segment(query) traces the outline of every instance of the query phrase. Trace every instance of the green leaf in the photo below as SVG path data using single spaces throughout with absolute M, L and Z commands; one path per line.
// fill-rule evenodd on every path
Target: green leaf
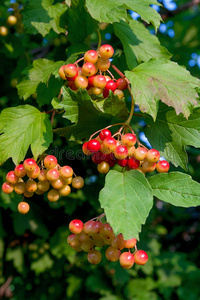
M 51 268 L 53 266 L 54 262 L 48 253 L 45 253 L 42 257 L 35 261 L 32 261 L 31 264 L 30 269 L 34 271 L 35 273 L 39 275 L 39 274 L 44 272 Z
M 105 113 L 111 114 L 111 115 L 119 118 L 124 119 L 128 118 L 128 110 L 126 106 L 125 100 L 123 99 L 119 99 L 119 97 L 114 95 L 113 93 L 110 93 L 109 97 L 105 99 L 104 103 L 103 104 L 103 109 Z
M 193 106 L 197 104 L 198 95 L 194 88 L 200 85 L 200 80 L 190 75 L 190 74 L 187 70 L 176 63 L 163 58 L 157 59 L 154 58 L 149 61 L 140 65 L 131 71 L 126 71 L 125 74 L 131 84 L 131 90 L 135 103 L 139 105 L 141 111 L 150 114 L 155 121 L 158 108 L 158 101 L 160 100 L 167 105 L 174 107 L 177 114 L 183 113 L 186 118 L 191 114 Z
M 78 104 L 74 101 L 72 99 L 68 89 L 66 87 L 62 87 L 63 90 L 62 97 L 63 95 L 63 99 L 60 103 L 59 99 L 54 99 L 52 102 L 53 107 L 56 109 L 65 109 L 65 112 L 62 117 L 65 118 L 69 120 L 73 123 L 77 123 L 78 119 Z
M 12 157 L 13 162 L 16 164 L 23 160 L 30 145 L 35 159 L 47 149 L 52 141 L 53 137 L 52 130 L 52 126 L 50 122 L 47 114 L 41 112 L 35 108 L 29 105 L 20 106 L 11 108 L 4 109 L 0 115 L 0 160 L 1 163 L 5 162 L 8 158 Z
M 96 102 L 91 99 L 86 90 L 79 89 L 77 93 L 68 88 L 68 92 L 71 97 L 72 101 L 76 102 L 78 105 L 78 120 L 77 124 L 64 128 L 56 129 L 55 132 L 68 138 L 80 140 L 89 138 L 90 135 L 96 131 L 109 125 L 123 121 L 125 121 L 121 118 L 117 118 L 108 113 L 104 113 L 98 106 Z
M 81 43 L 79 44 L 87 43 L 87 39 L 98 27 L 98 22 L 92 18 L 88 12 L 85 8 L 84 2 L 85 1 L 82 0 L 78 1 L 78 5 L 72 5 L 68 11 L 67 16 L 67 20 L 68 28 L 67 26 L 68 34 L 69 38 L 72 43 Z
M 137 171 L 133 170 L 126 172 L 122 173 L 112 170 L 106 175 L 105 187 L 100 191 L 99 198 L 102 207 L 105 211 L 106 216 L 107 220 L 113 228 L 116 234 L 123 233 L 125 239 L 129 239 L 133 237 L 139 239 L 139 232 L 141 232 L 141 225 L 145 223 L 153 204 L 153 197 L 151 188 L 147 180 L 144 175 Z
M 146 118 L 147 126 L 145 130 L 145 133 L 149 141 L 154 148 L 158 149 L 161 153 L 167 160 L 172 162 L 176 166 L 180 166 L 184 169 L 187 169 L 187 154 L 185 150 L 185 146 L 188 145 L 198 148 L 200 147 L 200 108 L 196 108 L 191 116 L 187 120 L 181 115 L 177 116 L 174 110 L 170 108 L 165 105 L 161 105 L 157 118 L 155 122 Z
M 170 58 L 171 56 L 167 49 L 160 45 L 158 38 L 150 33 L 148 29 L 141 23 L 135 20 L 131 19 L 128 23 L 121 21 L 118 23 L 114 23 L 114 29 L 115 35 L 119 38 L 122 43 L 123 47 L 126 57 L 126 61 L 129 69 L 133 69 L 138 63 L 145 62 L 152 58 Z
M 170 173 L 163 173 L 152 176 L 149 178 L 149 182 L 153 190 L 153 194 L 159 199 L 172 204 L 176 206 L 185 207 L 200 206 L 200 184 L 192 179 L 188 174 L 177 172 L 172 172 Z
M 62 61 L 54 62 L 47 59 L 38 59 L 33 62 L 33 66 L 28 70 L 28 76 L 21 81 L 17 86 L 18 92 L 19 97 L 24 99 L 25 100 L 31 96 L 32 94 L 36 92 L 37 88 L 40 83 L 44 83 L 47 84 L 48 80 L 49 80 L 51 75 L 55 75 L 56 78 L 59 78 L 58 69 L 65 63 Z
M 92 17 L 100 22 L 112 23 L 127 19 L 127 14 L 126 10 L 128 9 L 132 10 L 140 15 L 143 20 L 148 23 L 152 23 L 157 29 L 161 21 L 161 17 L 150 5 L 154 4 L 157 5 L 161 5 L 155 0 L 145 0 L 141 1 L 137 0 L 118 0 L 114 1 L 110 0 L 100 0 L 102 1 L 94 0 L 86 0 L 86 5 L 90 14 L 92 15 Z
M 22 273 L 24 269 L 23 267 L 24 265 L 24 258 L 23 254 L 22 247 L 18 247 L 13 249 L 11 248 L 7 248 L 6 255 L 6 261 L 13 261 L 13 264 L 16 269 L 19 273 Z
M 58 34 L 66 31 L 65 26 L 61 27 L 60 24 L 60 19 L 61 17 L 65 12 L 68 8 L 67 5 L 60 3 L 53 5 L 54 0 L 34 0 L 36 1 L 31 1 L 26 5 L 25 6 L 23 12 L 22 10 L 23 19 L 23 23 L 27 33 L 31 34 L 35 34 L 40 33 L 43 37 L 47 35 L 52 28 Z
M 57 96 L 58 95 L 63 84 L 63 82 L 59 80 L 58 80 L 53 76 L 52 75 L 47 83 L 48 84 L 43 83 L 39 83 L 38 87 L 37 88 L 37 103 L 38 103 L 40 107 L 46 104 L 50 104 L 52 100 L 52 98 Z

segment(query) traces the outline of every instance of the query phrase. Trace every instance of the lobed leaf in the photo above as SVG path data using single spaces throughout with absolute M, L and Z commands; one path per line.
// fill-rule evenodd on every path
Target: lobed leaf
M 100 22 L 112 23 L 122 21 L 120 20 L 127 21 L 127 9 L 132 10 L 140 15 L 142 20 L 148 23 L 152 23 L 156 30 L 158 28 L 161 20 L 161 16 L 149 5 L 155 4 L 156 5 L 161 5 L 155 0 L 114 0 L 116 1 L 108 0 L 100 0 L 102 1 L 94 0 L 86 0 L 86 6 L 88 10 L 92 17 Z
M 127 66 L 128 64 L 129 69 L 133 69 L 138 63 L 145 62 L 152 58 L 170 58 L 171 56 L 165 47 L 161 46 L 159 41 L 156 36 L 151 34 L 147 28 L 141 23 L 135 20 L 131 19 L 130 18 L 129 23 L 122 21 L 113 24 L 114 28 L 115 35 L 119 38 L 122 43 L 126 58 Z
M 154 148 L 158 149 L 161 153 L 167 160 L 172 162 L 176 166 L 180 166 L 184 169 L 187 169 L 187 154 L 185 150 L 185 146 L 188 145 L 198 148 L 200 147 L 200 108 L 196 108 L 191 116 L 187 120 L 181 115 L 177 116 L 174 110 L 164 105 L 161 105 L 156 121 L 146 119 L 147 125 L 148 125 L 145 130 L 145 133 L 149 141 Z
M 47 149 L 52 141 L 53 140 L 52 127 L 51 123 L 47 114 L 41 112 L 35 108 L 29 105 L 17 106 L 19 107 L 8 108 L 3 110 L 0 115 L 0 162 L 2 163 L 11 157 L 14 163 L 17 164 L 24 159 L 30 145 L 35 159 Z
M 150 114 L 154 120 L 156 119 L 158 107 L 158 101 L 160 100 L 167 105 L 174 107 L 176 114 L 182 113 L 187 118 L 191 113 L 194 105 L 197 105 L 198 94 L 195 89 L 196 87 L 200 86 L 200 80 L 190 75 L 190 73 L 184 68 L 175 63 L 163 58 L 157 59 L 154 58 L 149 61 L 141 64 L 131 71 L 126 71 L 125 74 L 131 84 L 131 90 L 135 103 L 139 105 L 141 111 Z
M 149 178 L 149 182 L 152 188 L 154 196 L 155 196 L 159 199 L 172 204 L 176 206 L 185 207 L 200 206 L 200 184 L 192 179 L 188 174 L 177 172 L 172 172 L 170 173 L 164 173 L 155 175 Z
M 122 173 L 112 170 L 106 175 L 105 187 L 100 191 L 99 198 L 100 203 L 105 212 L 107 220 L 113 228 L 116 234 L 123 233 L 125 239 L 129 239 L 133 237 L 139 239 L 139 232 L 141 232 L 141 225 L 144 224 L 146 220 L 153 205 L 153 197 L 151 188 L 147 180 L 144 175 L 137 171 L 133 170 L 126 172 Z

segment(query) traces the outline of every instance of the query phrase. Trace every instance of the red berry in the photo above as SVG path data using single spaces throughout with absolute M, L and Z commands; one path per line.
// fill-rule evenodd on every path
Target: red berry
M 163 173 L 168 172 L 168 171 L 170 167 L 169 163 L 165 160 L 161 160 L 163 161 L 159 161 L 156 165 L 156 169 L 159 173 Z
M 135 261 L 136 264 L 141 265 L 145 265 L 148 260 L 148 256 L 146 252 L 142 250 L 138 250 L 134 255 Z
M 69 224 L 69 229 L 72 233 L 77 234 L 81 233 L 83 229 L 83 223 L 82 221 L 78 219 L 76 219 L 72 220 Z
M 57 161 L 56 157 L 52 155 L 49 155 L 45 157 L 44 162 L 45 167 L 49 169 L 54 169 L 52 168 L 56 167 L 57 163 Z
M 64 71 L 65 65 L 64 65 L 62 66 L 61 66 L 58 72 L 60 77 L 65 80 L 66 80 L 66 77 Z
M 142 165 L 142 170 L 143 168 L 144 172 L 150 172 L 154 171 L 156 167 L 156 163 L 152 163 L 146 160 L 145 160 Z
M 134 262 L 134 255 L 132 253 L 128 252 L 123 252 L 120 256 L 119 260 L 121 267 L 125 269 L 129 269 L 133 266 Z
M 93 153 L 98 152 L 100 149 L 101 145 L 99 141 L 95 139 L 93 139 L 89 141 L 88 140 L 87 149 Z
M 23 178 L 26 174 L 26 169 L 25 169 L 23 164 L 19 164 L 19 165 L 15 167 L 14 171 L 16 176 L 21 177 L 19 178 Z
M 117 146 L 114 152 L 114 154 L 117 159 L 125 159 L 128 155 L 128 151 L 127 147 L 123 145 L 118 145 L 120 146 Z
M 116 90 L 117 86 L 116 82 L 112 80 L 109 81 L 108 80 L 105 86 L 105 90 L 109 91 L 110 90 L 113 92 Z
M 103 97 L 106 98 L 109 96 L 109 90 L 103 90 Z
M 126 80 L 123 78 L 119 78 L 119 80 L 118 78 L 116 82 L 117 86 L 117 89 L 122 90 L 123 90 L 128 88 L 128 84 Z
M 11 171 L 7 173 L 6 178 L 7 182 L 12 183 L 10 184 L 14 184 L 18 182 L 19 177 L 17 176 L 16 175 L 14 171 Z
M 48 178 L 46 179 L 50 181 L 57 180 L 58 179 L 60 175 L 58 170 L 56 169 L 51 169 L 47 172 L 46 176 Z
M 94 83 L 94 77 L 95 79 L 96 75 L 91 75 L 93 76 L 88 77 L 88 87 L 90 87 L 90 88 L 94 86 L 93 81 Z
M 24 168 L 28 171 L 32 171 L 36 169 L 35 168 L 37 167 L 37 164 L 35 160 L 33 159 L 26 159 L 23 164 Z
M 78 69 L 76 73 L 73 77 L 67 77 L 65 78 L 69 81 L 75 81 L 76 77 L 80 74 L 78 74 Z
M 99 164 L 103 161 L 105 161 L 106 155 L 101 152 L 97 152 L 92 155 L 92 160 L 95 164 Z
M 101 75 L 96 75 L 98 76 L 95 76 L 93 83 L 95 87 L 103 89 L 106 85 L 106 81 L 105 76 Z
M 86 89 L 88 85 L 88 81 L 87 77 L 83 76 L 77 76 L 74 83 L 75 83 L 76 88 L 79 88 Z
M 90 62 L 86 62 L 82 67 L 82 69 L 83 75 L 87 76 L 91 76 L 95 74 L 96 73 L 96 69 L 94 64 Z
M 134 238 L 132 238 L 128 240 L 124 240 L 124 247 L 127 248 L 131 248 L 135 247 L 135 246 L 137 242 L 138 241 Z
M 11 183 L 7 182 L 4 182 L 2 186 L 2 191 L 7 194 L 12 193 L 14 188 L 14 187 Z
M 128 158 L 124 158 L 126 159 L 119 159 L 117 160 L 117 164 L 122 167 L 126 167 L 128 164 Z
M 110 66 L 110 62 L 109 59 L 101 58 L 99 58 L 97 62 L 97 67 L 99 70 L 104 71 L 108 70 Z
M 104 44 L 106 45 L 102 45 L 99 50 L 99 53 L 102 58 L 107 58 L 107 59 L 112 57 L 114 53 L 114 50 L 112 46 L 108 44 Z
M 112 135 L 110 131 L 111 130 L 105 129 L 104 129 L 100 132 L 99 137 L 102 141 L 106 139 L 104 138 L 110 138 Z
M 134 157 L 138 160 L 140 161 L 144 160 L 148 151 L 148 150 L 142 147 L 137 147 L 139 148 L 135 149 L 134 153 Z
M 69 178 L 73 176 L 73 169 L 69 166 L 63 166 L 60 171 L 60 176 L 64 178 L 65 179 Z
M 140 161 L 139 161 L 134 157 L 130 157 L 128 161 L 128 167 L 131 169 L 137 169 L 140 165 Z
M 92 153 L 93 152 L 89 151 L 87 147 L 88 143 L 89 142 L 85 142 L 82 146 L 82 150 L 85 155 L 91 155 Z
M 39 177 L 40 173 L 40 169 L 38 165 L 37 165 L 35 169 L 32 171 L 27 171 L 27 176 L 30 178 L 34 179 Z
M 67 66 L 66 64 L 64 68 L 64 72 L 66 76 L 67 77 L 72 77 L 76 75 L 77 71 L 77 67 L 73 64 L 67 64 Z
M 113 138 L 112 137 L 109 137 L 105 138 L 102 144 L 104 149 L 108 151 L 110 151 L 106 153 L 108 154 L 116 149 L 117 145 L 117 141 Z
M 96 63 L 98 59 L 98 55 L 97 51 L 93 50 L 90 50 L 86 52 L 84 56 L 85 63 L 86 62 L 90 62 L 94 64 Z

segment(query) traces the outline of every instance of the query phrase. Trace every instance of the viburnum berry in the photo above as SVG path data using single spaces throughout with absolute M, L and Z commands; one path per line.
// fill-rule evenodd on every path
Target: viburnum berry
M 91 139 L 93 140 L 88 141 L 87 145 L 87 149 L 91 152 L 94 153 L 99 151 L 101 146 L 101 145 L 99 141 L 95 139 Z
M 12 15 L 8 16 L 7 20 L 7 24 L 10 26 L 14 26 L 17 22 L 17 20 L 16 16 Z
M 168 162 L 166 160 L 162 160 L 162 161 L 157 162 L 156 166 L 156 170 L 160 173 L 164 173 L 169 171 L 170 166 Z
M 99 133 L 99 137 L 103 142 L 105 139 L 106 138 L 110 138 L 112 135 L 110 131 L 111 130 L 105 129 L 104 129 Z
M 31 193 L 36 191 L 37 189 L 37 184 L 34 180 L 30 179 L 26 182 L 26 190 Z
M 65 185 L 64 179 L 61 177 L 59 177 L 59 178 L 53 181 L 51 181 L 51 184 L 53 188 L 57 190 L 61 188 Z
M 102 88 L 101 89 L 105 88 L 106 84 L 106 81 L 105 76 L 101 75 L 97 75 L 97 77 L 96 75 L 93 81 L 93 85 L 98 88 Z
M 115 248 L 111 246 L 109 246 L 106 251 L 105 254 L 106 257 L 109 261 L 114 262 L 118 261 L 121 254 L 121 251 L 116 248 Z
M 25 192 L 23 193 L 24 197 L 31 198 L 34 194 L 34 192 L 30 192 L 25 189 Z
M 76 84 L 74 85 L 78 88 L 86 89 L 88 85 L 88 80 L 86 76 L 77 76 L 74 83 Z
M 34 179 L 39 177 L 40 173 L 40 169 L 38 165 L 37 165 L 35 169 L 32 171 L 27 171 L 27 176 L 30 178 Z
M 106 44 L 102 45 L 99 49 L 99 53 L 102 58 L 108 59 L 112 57 L 114 53 L 114 50 L 112 46 L 108 44 Z
M 118 249 L 118 250 L 122 250 L 124 247 L 124 239 L 123 234 L 118 234 L 112 241 L 111 246 Z
M 70 81 L 74 82 L 76 78 L 79 74 L 78 70 L 77 70 L 75 75 L 72 77 L 67 77 L 66 75 L 66 79 L 69 81 Z
M 58 191 L 56 189 L 52 189 L 48 192 L 47 197 L 50 202 L 54 202 L 58 201 L 60 196 Z
M 73 169 L 69 166 L 63 166 L 60 170 L 60 175 L 65 179 L 69 178 L 73 176 Z
M 81 176 L 77 176 L 73 178 L 72 182 L 72 186 L 77 189 L 81 189 L 84 185 L 84 181 L 82 177 Z
M 131 248 L 135 247 L 135 246 L 137 242 L 138 241 L 134 238 L 132 238 L 128 240 L 124 240 L 124 247 L 127 248 Z
M 114 154 L 117 159 L 125 159 L 128 155 L 128 151 L 127 147 L 123 145 L 120 145 L 116 147 L 114 151 Z
M 77 88 L 74 81 L 68 81 L 68 86 L 70 89 L 75 91 L 76 89 L 77 91 Z
M 97 250 L 92 250 L 88 252 L 87 258 L 90 263 L 95 265 L 96 264 L 100 263 L 100 262 L 102 258 L 101 252 Z
M 80 242 L 77 238 L 75 234 L 72 233 L 72 234 L 67 237 L 67 243 L 72 247 L 76 247 L 80 246 Z
M 131 133 L 129 133 L 122 135 L 121 140 L 121 141 L 123 144 L 124 145 L 128 147 L 134 146 L 137 140 L 135 135 Z
M 110 90 L 113 92 L 116 90 L 117 86 L 115 81 L 111 80 L 109 81 L 107 81 L 105 86 L 105 90 L 109 91 Z
M 121 267 L 125 269 L 129 269 L 133 266 L 134 262 L 135 258 L 134 260 L 134 255 L 132 253 L 128 252 L 123 252 L 120 256 L 119 260 Z
M 160 154 L 158 150 L 154 149 L 150 149 L 150 151 L 149 149 L 146 155 L 146 160 L 151 163 L 157 162 L 160 158 Z
M 35 170 L 35 169 L 37 165 L 36 161 L 33 159 L 26 159 L 23 163 L 23 165 L 26 170 L 27 171 L 31 171 Z
M 102 71 L 106 71 L 108 70 L 110 66 L 110 62 L 109 59 L 101 58 L 99 58 L 97 62 L 97 68 Z
M 83 226 L 84 226 L 82 221 L 78 219 L 76 219 L 72 220 L 69 224 L 69 230 L 73 233 L 78 234 L 82 232 L 83 228 Z
M 13 184 L 12 184 L 8 182 L 4 182 L 2 186 L 2 191 L 7 194 L 9 194 L 13 192 L 14 188 Z
M 14 171 L 11 171 L 7 173 L 6 178 L 7 182 L 12 183 L 10 184 L 14 184 L 18 182 L 19 178 L 18 175 L 17 177 Z
M 14 187 L 14 191 L 18 194 L 23 194 L 25 191 L 26 187 L 24 182 L 19 182 L 15 184 Z
M 156 163 L 152 163 L 146 160 L 145 160 L 142 165 L 142 169 L 146 172 L 151 172 L 155 170 L 156 168 Z
M 85 142 L 82 146 L 82 150 L 85 155 L 91 155 L 94 153 L 90 151 L 89 151 L 88 147 L 87 149 L 88 142 Z
M 90 62 L 85 62 L 87 63 L 83 64 L 82 69 L 83 75 L 86 76 L 91 76 L 95 74 L 96 73 L 96 69 L 94 64 Z
M 47 181 L 39 181 L 37 185 L 38 190 L 44 192 L 48 191 L 50 187 L 50 185 L 49 181 L 45 180 Z
M 25 214 L 29 212 L 28 211 L 30 210 L 30 207 L 28 203 L 26 202 L 20 202 L 18 205 L 18 210 L 21 214 Z
M 140 165 L 140 161 L 139 161 L 134 157 L 130 157 L 128 161 L 128 167 L 131 169 L 137 169 Z
M 148 256 L 146 252 L 142 250 L 138 250 L 134 255 L 135 263 L 139 265 L 145 265 L 148 260 Z
M 44 160 L 44 164 L 47 169 L 54 169 L 52 168 L 56 167 L 57 163 L 57 159 L 56 157 L 52 155 L 49 155 L 45 157 Z
M 106 157 L 106 155 L 101 152 L 97 152 L 92 155 L 92 160 L 95 164 L 99 164 L 104 161 L 105 161 Z
M 123 158 L 125 159 L 119 159 L 117 160 L 117 164 L 122 167 L 126 167 L 128 164 L 128 158 Z
M 67 184 L 63 185 L 58 191 L 60 196 L 68 196 L 70 194 L 71 190 L 70 186 Z
M 117 145 L 117 142 L 114 138 L 110 137 L 108 137 L 104 139 L 102 144 L 105 151 L 106 153 L 106 150 L 108 155 L 110 153 L 108 152 L 112 152 L 116 149 Z
M 148 151 L 146 148 L 142 147 L 137 147 L 139 148 L 135 149 L 134 154 L 134 156 L 137 160 L 142 161 L 144 160 Z
M 94 83 L 94 77 L 95 79 L 96 75 L 91 75 L 93 76 L 88 77 L 88 88 L 90 85 L 90 88 L 94 86 L 93 81 Z
M 50 169 L 47 173 L 46 175 L 47 179 L 47 180 L 52 181 L 58 179 L 60 175 L 58 170 L 56 169 Z
M 114 95 L 117 95 L 119 99 L 120 99 L 124 98 L 124 94 L 121 90 L 117 89 L 114 91 Z
M 102 162 L 98 164 L 97 168 L 99 172 L 99 173 L 106 174 L 107 174 L 110 169 L 110 166 L 108 162 L 104 161 L 102 161 Z
M 65 65 L 64 65 L 62 66 L 61 66 L 58 72 L 60 77 L 65 80 L 66 80 L 66 76 L 64 72 Z
M 128 84 L 126 80 L 123 78 L 119 78 L 119 80 L 118 78 L 116 82 L 117 86 L 117 89 L 122 90 L 123 90 L 128 88 Z
M 24 169 L 24 165 L 23 164 L 19 164 L 19 165 L 15 167 L 14 171 L 16 176 L 17 176 L 21 178 L 23 178 L 26 174 L 27 173 L 25 167 Z
M 81 248 L 84 252 L 88 252 L 94 249 L 94 241 L 90 238 L 86 240 L 87 241 L 82 242 L 80 246 Z
M 97 51 L 93 50 L 88 50 L 84 55 L 84 60 L 85 62 L 89 62 L 95 64 L 98 60 L 98 55 Z
M 76 75 L 77 71 L 77 67 L 73 64 L 67 64 L 66 66 L 65 64 L 64 71 L 65 75 L 68 77 L 72 77 Z
M 46 178 L 47 170 L 43 169 L 42 169 L 41 168 L 40 173 L 38 177 L 38 180 L 41 181 L 45 181 L 48 179 Z
M 128 151 L 128 155 L 129 157 L 133 157 L 135 152 L 135 146 L 130 146 L 132 147 L 127 147 Z

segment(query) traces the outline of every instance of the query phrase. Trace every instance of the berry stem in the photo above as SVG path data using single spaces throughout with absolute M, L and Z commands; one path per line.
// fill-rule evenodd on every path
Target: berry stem
M 85 57 L 83 57 L 79 59 L 73 64 L 78 65 L 79 62 L 85 59 L 83 58 Z M 66 83 L 67 85 L 67 82 Z
M 90 219 L 90 221 L 97 220 L 98 221 L 102 219 L 105 215 L 105 213 L 102 213 L 102 214 L 94 218 Z
M 101 35 L 99 29 L 97 29 L 98 41 L 97 51 L 98 51 L 101 45 Z
M 134 102 L 133 95 L 132 95 L 130 86 L 128 83 L 128 88 L 131 98 L 132 103 L 131 104 L 131 110 L 128 118 L 125 122 L 125 124 L 128 124 L 129 125 L 133 116 L 134 110 Z
M 107 70 L 108 74 L 109 73 L 113 80 L 115 79 L 113 73 L 112 75 L 111 71 Z

